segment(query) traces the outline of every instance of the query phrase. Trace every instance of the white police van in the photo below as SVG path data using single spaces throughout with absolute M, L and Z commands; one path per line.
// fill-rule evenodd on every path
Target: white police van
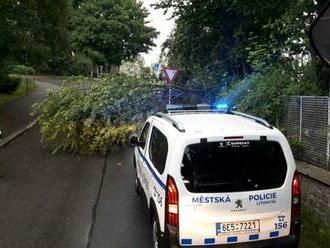
M 154 247 L 203 247 L 207 246 L 224 247 L 298 247 L 300 227 L 300 183 L 291 149 L 283 134 L 264 120 L 234 111 L 215 111 L 204 106 L 203 108 L 174 110 L 170 110 L 168 114 L 160 113 L 148 118 L 140 134 L 131 138 L 131 145 L 135 146 L 134 158 L 136 190 L 145 196 L 152 220 L 153 240 Z

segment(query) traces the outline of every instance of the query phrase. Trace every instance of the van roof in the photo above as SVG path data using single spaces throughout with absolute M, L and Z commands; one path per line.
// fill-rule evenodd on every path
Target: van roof
M 165 115 L 168 117 L 179 125 L 183 129 L 180 133 L 198 133 L 201 135 L 223 134 L 238 135 L 242 134 L 271 133 L 278 133 L 278 129 L 273 129 L 260 123 L 256 122 L 256 120 L 238 115 L 227 113 L 212 112 L 202 113 L 188 113 L 183 112 L 179 113 L 174 113 Z M 168 125 L 173 126 L 170 120 L 166 118 L 160 118 L 166 127 Z

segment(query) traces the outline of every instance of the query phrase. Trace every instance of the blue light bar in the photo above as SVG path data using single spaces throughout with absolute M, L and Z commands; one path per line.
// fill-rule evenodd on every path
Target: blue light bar
M 225 103 L 220 103 L 216 105 L 215 104 L 216 109 L 223 111 L 227 111 L 229 109 L 229 105 Z

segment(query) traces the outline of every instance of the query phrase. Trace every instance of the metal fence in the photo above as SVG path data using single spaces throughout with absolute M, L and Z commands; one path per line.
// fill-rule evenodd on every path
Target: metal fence
M 282 120 L 281 125 L 284 128 L 287 135 L 290 140 L 296 141 L 301 144 L 301 151 L 296 154 L 298 158 L 310 163 L 330 170 L 329 163 L 329 155 L 330 133 L 328 129 L 329 124 L 329 98 L 321 96 L 295 96 L 289 98 L 286 103 Z

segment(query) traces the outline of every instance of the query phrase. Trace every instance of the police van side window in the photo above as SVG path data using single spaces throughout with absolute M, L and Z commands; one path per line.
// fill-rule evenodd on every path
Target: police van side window
M 147 122 L 144 127 L 141 133 L 139 138 L 140 146 L 140 147 L 144 149 L 146 144 L 148 133 L 150 127 L 150 123 L 148 122 Z
M 166 136 L 162 133 L 155 127 L 153 127 L 150 140 L 149 151 L 149 155 L 150 159 L 154 166 L 161 175 L 164 171 L 168 152 L 168 142 Z

